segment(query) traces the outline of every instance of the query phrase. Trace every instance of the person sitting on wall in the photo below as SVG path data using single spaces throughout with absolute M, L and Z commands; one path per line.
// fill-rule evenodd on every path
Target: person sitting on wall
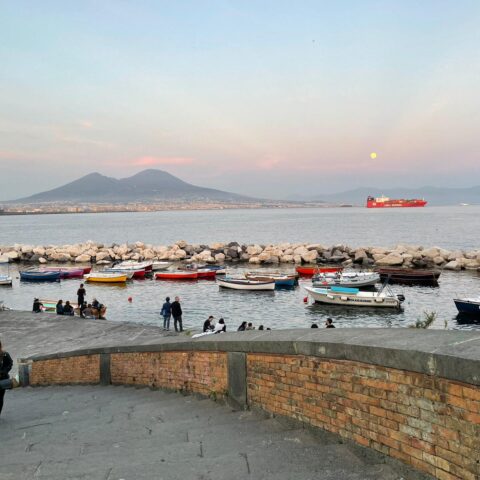
M 43 308 L 43 304 L 40 302 L 38 298 L 35 298 L 33 303 L 33 307 L 32 310 L 34 313 L 38 313 L 42 312 Z
M 96 318 L 103 319 L 103 315 L 105 311 L 106 310 L 104 305 L 99 302 L 96 298 L 94 298 L 91 305 L 92 305 L 93 313 Z
M 247 327 L 247 322 L 245 321 L 244 320 L 238 328 L 237 331 L 245 331 Z
M 224 332 L 226 332 L 226 326 L 225 322 L 223 318 L 220 318 L 218 322 L 215 326 L 214 333 L 216 334 Z
M 67 300 L 63 308 L 63 315 L 73 316 L 74 314 L 74 310 L 69 301 Z
M 204 323 L 203 327 L 203 331 L 204 333 L 213 331 L 215 328 L 213 324 L 214 316 L 209 316 L 207 320 Z
M 319 329 L 318 324 L 314 323 L 311 325 L 311 329 L 312 328 L 318 329 L 318 327 Z
M 92 306 L 91 304 L 88 304 L 83 311 L 83 314 L 84 318 L 95 318 L 95 317 Z
M 325 321 L 326 328 L 335 328 L 335 326 L 333 324 L 333 320 L 331 318 L 327 318 L 326 323 Z
M 60 299 L 57 303 L 56 306 L 56 314 L 59 315 L 63 315 L 64 313 L 64 309 L 63 300 Z
M 249 322 L 246 328 L 246 330 L 253 330 L 256 328 L 254 327 L 252 322 Z

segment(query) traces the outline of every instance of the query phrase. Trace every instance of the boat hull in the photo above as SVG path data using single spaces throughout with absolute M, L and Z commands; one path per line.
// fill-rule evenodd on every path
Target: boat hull
M 319 273 L 330 273 L 341 272 L 343 269 L 343 267 L 312 267 L 298 266 L 296 267 L 296 271 L 299 275 L 306 276 L 312 276 Z
M 59 281 L 61 276 L 60 272 L 41 272 L 43 271 L 34 272 L 20 271 L 20 278 L 22 281 L 39 282 L 44 282 Z
M 198 278 L 198 274 L 195 270 L 195 272 L 184 272 L 178 271 L 180 272 L 159 272 L 155 273 L 155 278 L 158 280 L 197 280 Z
M 438 286 L 438 281 L 441 272 L 433 270 L 419 270 L 403 269 L 381 268 L 376 271 L 380 274 L 381 281 L 389 280 L 389 283 L 394 283 L 408 285 L 417 285 Z
M 275 282 L 270 280 L 271 281 L 263 282 L 250 280 L 238 279 L 217 279 L 218 287 L 236 290 L 253 291 L 271 291 L 275 289 Z
M 480 300 L 458 299 L 454 299 L 454 302 L 459 313 L 471 315 L 480 317 Z
M 163 271 L 168 269 L 172 264 L 171 262 L 163 262 L 159 261 L 161 262 L 153 262 L 152 267 L 152 271 Z
M 265 276 L 248 273 L 244 275 L 248 280 L 261 281 L 265 282 L 274 280 L 276 287 L 293 287 L 296 285 L 297 281 L 295 276 L 271 276 L 265 275 Z
M 50 272 L 59 272 L 60 274 L 60 278 L 62 279 L 77 278 L 82 278 L 84 274 L 84 269 L 82 268 L 66 268 L 58 267 L 60 268 L 52 267 L 46 267 L 41 269 L 41 271 Z
M 92 283 L 125 283 L 128 279 L 127 275 L 123 274 L 100 274 L 92 273 L 94 274 L 89 274 L 85 276 L 85 281 Z
M 322 288 L 334 286 L 349 287 L 362 288 L 375 286 L 376 283 L 380 282 L 380 275 L 375 273 L 373 274 L 343 275 L 337 276 L 321 275 L 313 278 L 312 285 L 315 288 Z
M 366 206 L 368 208 L 410 208 L 425 207 L 427 201 L 420 199 L 392 199 L 385 197 L 374 198 L 368 196 Z
M 332 289 L 305 287 L 306 290 L 312 299 L 317 303 L 346 306 L 350 307 L 391 308 L 398 309 L 401 307 L 401 303 L 398 298 L 381 295 L 375 292 L 367 295 L 367 292 L 362 292 L 358 293 L 348 292 L 346 287 L 343 291 L 333 291 Z
M 4 275 L 0 276 L 0 285 L 7 286 L 11 286 L 12 284 L 12 278 L 8 276 L 2 276 Z

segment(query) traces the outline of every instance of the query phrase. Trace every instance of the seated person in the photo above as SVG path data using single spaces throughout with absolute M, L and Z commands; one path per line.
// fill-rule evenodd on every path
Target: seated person
M 223 318 L 220 318 L 218 323 L 215 325 L 214 332 L 215 334 L 223 332 L 226 332 L 226 326 Z
M 72 306 L 71 306 L 69 301 L 66 301 L 64 306 L 63 309 L 63 315 L 67 315 L 72 316 L 74 315 L 74 310 Z
M 99 302 L 96 298 L 94 298 L 91 305 L 92 305 L 93 312 L 94 316 L 100 318 L 98 319 L 102 319 L 102 310 L 104 309 L 104 305 Z
M 79 306 L 80 310 L 80 317 L 84 318 L 85 316 L 84 312 L 87 307 L 87 302 L 84 302 Z
M 204 323 L 203 328 L 203 332 L 209 332 L 213 331 L 215 327 L 214 326 L 212 323 L 214 319 L 214 317 L 213 316 L 209 316 L 207 320 Z
M 245 331 L 247 327 L 247 322 L 245 321 L 244 320 L 238 328 L 237 331 Z
M 38 298 L 35 298 L 33 304 L 32 312 L 37 313 L 42 312 L 43 308 L 43 304 L 40 302 Z
M 64 307 L 63 302 L 61 299 L 57 302 L 56 307 L 56 314 L 59 315 L 63 315 L 64 313 Z
M 91 304 L 88 304 L 83 311 L 83 316 L 86 318 L 95 318 L 95 317 L 92 306 Z

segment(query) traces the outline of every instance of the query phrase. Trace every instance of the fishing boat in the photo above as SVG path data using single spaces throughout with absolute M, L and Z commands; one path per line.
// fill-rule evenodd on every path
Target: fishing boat
M 80 267 L 81 268 L 71 267 L 42 267 L 40 271 L 53 272 L 60 272 L 60 279 L 77 278 L 82 278 L 84 274 L 84 269 Z
M 132 280 L 130 279 L 134 278 L 135 270 L 114 270 L 111 268 L 106 268 L 102 270 L 102 273 L 109 273 L 122 274 L 126 276 L 127 278 L 127 280 Z
M 146 274 L 146 270 L 144 267 L 128 266 L 124 266 L 116 265 L 104 270 L 105 271 L 116 273 L 123 273 L 128 275 L 130 280 L 132 278 L 140 279 L 144 279 Z
M 152 271 L 160 271 L 167 270 L 172 264 L 172 262 L 162 261 L 156 261 L 152 263 Z
M 276 272 L 245 272 L 245 278 L 249 280 L 260 281 L 264 282 L 274 280 L 276 287 L 293 287 L 298 283 L 296 275 L 289 275 L 283 274 Z
M 50 272 L 46 271 L 34 270 L 27 270 L 25 271 L 20 271 L 20 279 L 23 281 L 41 282 L 44 281 L 56 281 L 60 280 L 61 273 L 56 271 Z
M 225 278 L 223 279 L 217 279 L 217 282 L 220 288 L 225 288 L 239 290 L 256 291 L 275 290 L 275 280 L 259 281 L 240 278 Z
M 83 273 L 84 275 L 87 274 L 91 273 L 92 267 L 90 266 L 86 267 L 88 266 L 84 266 L 82 267 L 78 267 L 83 269 Z
M 459 313 L 471 315 L 480 317 L 480 296 L 475 298 L 459 298 L 453 300 Z
M 412 284 L 419 285 L 438 286 L 438 282 L 441 272 L 437 270 L 414 269 L 394 268 L 378 268 L 377 271 L 380 275 L 382 281 L 388 278 L 390 283 L 394 283 L 411 285 Z
M 196 270 L 198 278 L 205 279 L 215 279 L 217 274 L 217 271 L 206 268 L 204 269 L 198 269 Z
M 127 275 L 123 273 L 105 272 L 96 272 L 85 275 L 85 282 L 106 283 L 125 283 L 127 280 Z
M 214 270 L 216 273 L 216 275 L 225 275 L 226 273 L 226 269 L 224 266 L 216 265 L 196 265 L 195 269 L 196 268 L 198 270 L 208 269 L 209 270 Z
M 11 277 L 7 275 L 0 275 L 0 285 L 2 285 L 11 286 L 12 284 L 12 277 Z
M 364 307 L 395 308 L 400 308 L 404 299 L 403 295 L 394 295 L 391 291 L 384 288 L 378 292 L 371 292 L 361 291 L 357 288 L 338 287 L 334 286 L 330 288 L 326 288 L 304 287 L 313 300 L 318 303 L 347 306 Z
M 316 274 L 323 273 L 333 273 L 343 271 L 343 267 L 328 267 L 308 266 L 298 266 L 296 267 L 296 271 L 299 275 L 308 276 L 312 276 Z
M 312 286 L 316 288 L 319 287 L 328 287 L 335 286 L 360 288 L 373 286 L 380 281 L 380 275 L 375 272 L 338 272 L 334 273 L 323 273 L 314 276 L 312 280 Z
M 113 266 L 123 268 L 129 268 L 131 267 L 140 269 L 144 268 L 146 272 L 151 272 L 153 267 L 153 261 L 138 262 L 130 260 L 129 260 L 121 262 Z
M 194 280 L 198 279 L 198 275 L 197 271 L 191 271 L 180 270 L 176 271 L 167 271 L 163 272 L 163 271 L 154 273 L 157 280 Z

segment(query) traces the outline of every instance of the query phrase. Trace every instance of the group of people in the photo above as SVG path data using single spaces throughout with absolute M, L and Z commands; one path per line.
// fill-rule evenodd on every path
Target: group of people
M 203 328 L 203 333 L 213 333 L 218 334 L 216 333 L 226 332 L 226 326 L 225 322 L 223 318 L 220 318 L 215 324 L 215 317 L 211 315 L 207 319 L 204 323 Z
M 252 322 L 249 322 L 243 321 L 239 327 L 238 327 L 237 331 L 242 331 L 255 330 L 255 328 Z M 258 328 L 258 330 L 265 330 L 264 326 L 262 325 L 261 324 Z M 271 329 L 267 327 L 266 330 L 270 330 Z
M 183 332 L 182 314 L 183 314 L 180 302 L 180 297 L 176 296 L 174 302 L 170 302 L 170 297 L 166 297 L 165 302 L 162 307 L 160 314 L 163 318 L 163 330 L 170 331 L 170 322 L 172 316 L 174 323 L 174 328 L 176 332 Z
M 335 328 L 335 326 L 333 323 L 333 322 L 332 318 L 327 318 L 325 322 L 325 328 Z M 311 326 L 311 328 L 319 328 L 318 324 L 314 323 Z

